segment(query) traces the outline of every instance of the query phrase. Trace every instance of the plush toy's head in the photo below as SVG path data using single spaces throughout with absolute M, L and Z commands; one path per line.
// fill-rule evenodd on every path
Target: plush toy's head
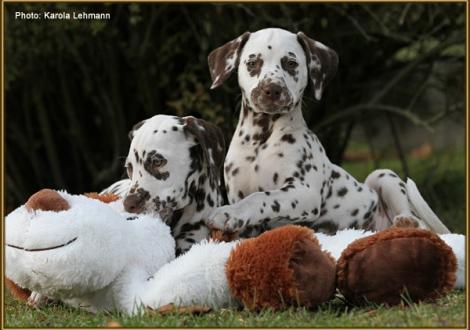
M 109 284 L 125 271 L 134 268 L 150 276 L 163 265 L 174 258 L 175 243 L 168 228 L 161 220 L 147 216 L 119 212 L 123 201 L 118 201 L 108 204 L 83 196 L 73 196 L 63 192 L 58 192 L 45 189 L 33 195 L 26 204 L 18 208 L 7 216 L 5 225 L 6 231 L 6 276 L 22 287 L 39 292 L 53 298 L 69 298 L 93 292 L 103 288 Z

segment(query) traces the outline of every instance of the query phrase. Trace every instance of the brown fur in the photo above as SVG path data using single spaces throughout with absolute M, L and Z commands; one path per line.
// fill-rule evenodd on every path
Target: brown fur
M 112 193 L 100 194 L 99 194 L 95 192 L 90 192 L 92 193 L 85 193 L 84 195 L 89 198 L 96 199 L 104 203 L 110 203 L 115 201 L 119 199 L 120 197 Z
M 450 247 L 435 234 L 427 230 L 417 229 L 391 228 L 368 237 L 357 240 L 349 245 L 343 252 L 337 264 L 337 277 L 338 287 L 346 298 L 354 302 L 363 302 L 364 300 L 392 305 L 400 303 L 403 295 L 417 301 L 437 298 L 453 288 L 456 278 L 455 272 L 457 265 L 456 258 Z
M 290 225 L 274 229 L 264 233 L 258 237 L 242 241 L 232 252 L 226 264 L 226 273 L 229 286 L 234 297 L 242 301 L 246 307 L 255 310 L 266 308 L 278 309 L 287 306 L 298 305 L 310 307 L 330 299 L 334 293 L 335 267 L 333 259 L 321 250 L 318 242 L 310 229 L 303 227 Z
M 10 292 L 14 298 L 18 300 L 23 302 L 27 302 L 28 299 L 31 294 L 31 291 L 20 287 L 15 283 L 9 279 L 5 277 L 5 286 Z
M 25 206 L 28 211 L 37 210 L 50 211 L 54 211 L 58 212 L 61 211 L 68 210 L 70 207 L 68 203 L 65 199 L 61 197 L 59 193 L 53 190 L 49 189 L 42 189 L 31 196 L 26 203 Z
M 239 56 L 244 45 L 250 36 L 250 32 L 244 32 L 240 37 L 233 40 L 214 50 L 210 53 L 208 57 L 208 61 L 210 72 L 212 78 L 213 84 L 212 88 L 220 86 L 230 75 L 238 66 L 239 62 Z M 228 59 L 235 57 L 234 63 L 231 68 L 226 68 Z M 220 78 L 216 81 L 217 76 Z

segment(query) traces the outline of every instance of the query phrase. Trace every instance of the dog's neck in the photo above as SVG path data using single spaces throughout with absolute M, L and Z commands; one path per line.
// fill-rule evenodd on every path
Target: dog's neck
M 262 144 L 266 142 L 274 131 L 289 128 L 295 130 L 302 130 L 308 128 L 302 114 L 300 102 L 291 112 L 280 114 L 257 113 L 252 109 L 243 98 L 241 108 L 238 125 L 234 134 L 234 138 L 242 141 L 242 144 Z
M 219 186 L 214 187 L 207 178 L 208 174 L 204 172 L 195 172 L 188 176 L 185 195 L 189 202 L 182 208 L 175 211 L 167 222 L 172 230 L 176 227 L 178 223 L 195 223 L 206 220 L 209 214 L 217 207 L 222 206 L 223 202 L 222 194 Z

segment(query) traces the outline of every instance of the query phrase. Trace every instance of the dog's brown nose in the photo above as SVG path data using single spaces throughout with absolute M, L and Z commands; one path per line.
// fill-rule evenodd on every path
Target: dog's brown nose
M 124 208 L 127 212 L 134 213 L 141 213 L 143 210 L 145 202 L 145 200 L 141 194 L 137 193 L 135 194 L 130 194 L 125 198 L 123 202 Z
M 282 92 L 282 87 L 279 85 L 275 83 L 269 83 L 262 86 L 262 91 L 265 97 L 266 97 L 273 101 L 276 101 L 280 99 Z

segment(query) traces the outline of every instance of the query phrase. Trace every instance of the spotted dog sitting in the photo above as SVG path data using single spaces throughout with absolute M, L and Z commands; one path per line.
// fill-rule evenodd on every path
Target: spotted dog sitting
M 224 203 L 220 190 L 221 170 L 225 153 L 225 146 L 223 136 L 219 128 L 205 121 L 191 117 L 182 118 L 163 115 L 158 115 L 136 124 L 130 133 L 131 143 L 125 165 L 129 179 L 119 181 L 101 193 L 111 192 L 123 196 L 125 210 L 132 213 L 154 213 L 160 215 L 171 228 L 172 233 L 176 240 L 177 254 L 184 252 L 190 248 L 193 243 L 198 242 L 209 237 L 209 231 L 205 224 L 209 212 Z
M 251 33 L 247 32 L 210 53 L 208 60 L 213 83 L 211 89 L 220 86 L 234 70 L 238 70 L 238 80 L 242 94 L 242 102 L 238 125 L 231 142 L 225 161 L 225 182 L 230 205 L 217 208 L 210 216 L 208 225 L 216 229 L 248 236 L 255 235 L 264 230 L 289 223 L 303 224 L 321 232 L 332 233 L 343 228 L 360 228 L 378 230 L 391 226 L 416 226 L 429 228 L 438 233 L 448 233 L 447 229 L 430 209 L 411 180 L 405 183 L 392 170 L 376 170 L 367 177 L 364 184 L 359 182 L 339 166 L 331 163 L 316 135 L 309 130 L 303 118 L 301 108 L 303 94 L 310 80 L 316 100 L 320 100 L 325 87 L 335 74 L 338 66 L 338 57 L 334 50 L 300 32 L 296 34 L 280 29 L 270 28 Z

